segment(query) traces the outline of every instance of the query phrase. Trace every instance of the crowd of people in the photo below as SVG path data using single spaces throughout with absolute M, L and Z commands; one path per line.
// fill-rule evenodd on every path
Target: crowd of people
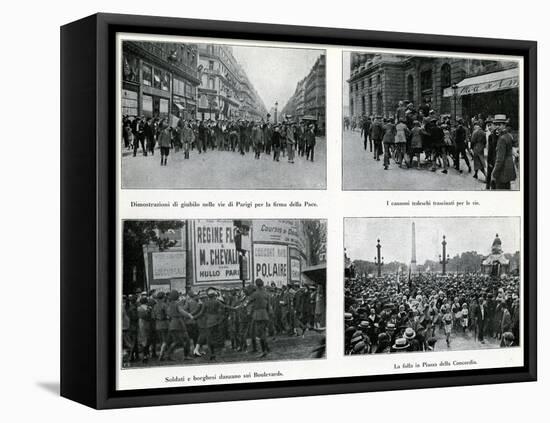
M 241 288 L 221 290 L 212 287 L 198 293 L 189 288 L 185 294 L 177 291 L 141 292 L 123 296 L 122 313 L 122 345 L 124 366 L 139 361 L 145 364 L 151 361 L 160 362 L 178 360 L 175 351 L 183 348 L 182 360 L 194 360 L 203 357 L 213 362 L 223 349 L 246 353 L 259 354 L 258 359 L 266 356 L 270 353 L 269 338 L 300 336 L 304 337 L 308 330 L 322 331 L 322 309 L 324 290 L 317 286 L 288 284 L 279 288 L 272 284 L 266 287 L 262 279 L 257 279 L 254 283 Z
M 439 167 L 442 173 L 447 174 L 451 166 L 458 172 L 462 174 L 461 159 L 465 164 L 470 174 L 473 166 L 473 177 L 477 179 L 483 174 L 486 189 L 510 189 L 512 182 L 516 180 L 519 160 L 517 141 L 513 137 L 509 119 L 504 115 L 497 114 L 492 117 L 475 116 L 468 122 L 458 118 L 454 123 L 449 115 L 439 115 L 426 100 L 417 110 L 413 103 L 400 101 L 394 116 L 385 117 L 378 115 L 344 120 L 344 128 L 348 130 L 360 130 L 364 149 L 373 153 L 373 159 L 379 161 L 383 155 L 383 170 L 389 170 L 392 159 L 399 168 L 426 167 L 435 173 Z M 420 155 L 424 156 L 423 162 Z
M 122 137 L 124 148 L 129 151 L 133 151 L 133 157 L 137 155 L 140 149 L 143 156 L 154 155 L 156 149 L 160 150 L 161 160 L 161 166 L 166 166 L 168 157 L 171 150 L 178 152 L 182 151 L 185 159 L 189 159 L 191 153 L 204 154 L 213 150 L 232 152 L 236 152 L 243 155 L 253 152 L 255 159 L 260 159 L 262 154 L 272 156 L 274 161 L 279 162 L 281 158 L 286 158 L 289 163 L 293 164 L 297 158 L 304 158 L 308 161 L 314 161 L 316 140 L 316 124 L 303 120 L 299 122 L 286 117 L 283 122 L 277 123 L 271 122 L 268 115 L 266 120 L 255 121 L 242 119 L 222 120 L 196 120 L 179 118 L 175 124 L 171 126 L 168 119 L 155 117 L 136 117 L 124 116 L 122 123 Z
M 344 346 L 346 355 L 427 351 L 449 348 L 457 337 L 463 337 L 471 342 L 509 347 L 518 345 L 520 321 L 519 278 L 514 276 L 492 277 L 479 273 L 451 274 L 422 273 L 408 278 L 401 278 L 396 274 L 388 274 L 377 277 L 345 278 L 345 333 Z

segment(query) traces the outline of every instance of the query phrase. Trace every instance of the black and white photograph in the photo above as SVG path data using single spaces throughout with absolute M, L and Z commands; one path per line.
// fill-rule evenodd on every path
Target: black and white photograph
M 344 224 L 345 269 L 344 282 L 345 286 L 344 345 L 346 355 L 362 355 L 411 352 L 467 351 L 517 347 L 521 345 L 520 219 L 515 217 L 487 217 L 431 218 L 346 218 Z
M 131 39 L 121 41 L 120 97 L 121 117 L 120 127 L 121 179 L 123 189 L 326 189 L 326 112 L 325 108 L 326 76 L 325 49 L 205 43 L 188 38 L 183 42 L 166 42 Z
M 181 366 L 247 362 L 316 359 L 325 358 L 326 295 L 326 220 L 281 220 L 269 219 L 237 220 L 221 219 L 217 220 L 125 220 L 123 224 L 121 368 L 129 369 L 175 365 Z
M 520 136 L 521 132 L 520 61 L 516 58 L 481 58 L 477 56 L 429 56 L 409 53 L 357 52 L 345 51 L 343 57 L 343 189 L 348 190 L 460 191 L 495 190 L 520 190 Z

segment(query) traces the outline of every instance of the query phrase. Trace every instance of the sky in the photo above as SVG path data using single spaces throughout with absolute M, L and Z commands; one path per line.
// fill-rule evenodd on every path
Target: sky
M 386 262 L 397 261 L 409 264 L 411 257 L 412 222 L 415 221 L 417 264 L 422 264 L 428 259 L 437 261 L 442 249 L 442 236 L 446 234 L 447 246 L 447 253 L 450 257 L 468 251 L 475 251 L 484 255 L 489 255 L 494 238 L 497 232 L 501 240 L 504 253 L 514 253 L 519 250 L 520 242 L 520 219 L 515 217 L 493 218 L 495 217 L 479 218 L 466 217 L 461 218 L 345 218 L 345 238 L 344 245 L 351 260 L 359 259 L 372 261 L 376 253 L 376 245 L 378 237 L 382 246 L 381 254 Z
M 279 105 L 277 109 L 281 110 L 294 93 L 297 83 L 308 74 L 317 59 L 325 50 L 318 50 L 260 47 L 233 46 L 233 55 L 242 66 L 268 110 L 272 108 L 277 100 Z

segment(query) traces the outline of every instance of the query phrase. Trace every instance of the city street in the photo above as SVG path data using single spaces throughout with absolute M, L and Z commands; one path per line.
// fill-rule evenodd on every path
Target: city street
M 359 131 L 344 131 L 343 140 L 343 190 L 463 190 L 467 191 L 480 190 L 485 190 L 485 182 L 483 174 L 479 173 L 479 179 L 473 179 L 473 173 L 468 173 L 465 162 L 461 160 L 462 175 L 453 168 L 449 167 L 448 174 L 443 174 L 440 167 L 433 173 L 425 164 L 419 168 L 401 169 L 392 160 L 388 170 L 383 170 L 383 156 L 380 157 L 380 161 L 375 161 L 370 150 L 364 151 L 363 140 Z M 517 189 L 517 181 L 511 185 L 512 190 Z
M 135 158 L 130 151 L 123 151 L 121 166 L 122 188 L 129 189 L 324 189 L 326 185 L 326 137 L 317 137 L 315 149 L 314 162 L 307 161 L 305 156 L 301 157 L 296 154 L 294 164 L 288 163 L 287 158 L 281 155 L 279 162 L 273 161 L 273 155 L 262 154 L 259 160 L 255 158 L 252 150 L 242 157 L 238 152 L 211 150 L 199 155 L 196 149 L 190 152 L 190 158 L 185 160 L 183 151 L 170 150 L 167 166 L 160 166 L 160 155 L 157 148 L 154 155 L 143 156 L 140 150 Z
M 177 349 L 173 355 L 174 361 L 167 361 L 159 362 L 158 359 L 150 359 L 147 364 L 138 361 L 126 364 L 124 368 L 132 368 L 177 365 L 203 365 L 211 363 L 229 363 L 290 360 L 309 359 L 314 358 L 314 350 L 321 345 L 324 335 L 314 331 L 308 331 L 303 338 L 299 336 L 278 335 L 275 339 L 268 338 L 268 342 L 270 349 L 270 353 L 264 357 L 259 357 L 259 352 L 254 353 L 250 351 L 244 352 L 236 351 L 232 350 L 228 344 L 216 354 L 216 361 L 210 361 L 208 354 L 200 358 L 196 358 L 192 360 L 183 361 L 183 349 Z

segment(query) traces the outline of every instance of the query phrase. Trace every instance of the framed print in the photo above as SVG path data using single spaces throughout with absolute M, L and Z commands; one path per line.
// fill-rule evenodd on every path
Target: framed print
M 536 42 L 106 14 L 95 14 L 61 28 L 61 270 L 61 395 L 94 408 L 109 408 L 526 381 L 536 380 Z

